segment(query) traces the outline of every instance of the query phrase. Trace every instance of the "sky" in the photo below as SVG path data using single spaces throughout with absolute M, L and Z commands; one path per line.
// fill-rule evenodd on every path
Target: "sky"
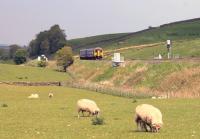
M 129 32 L 133 32 L 148 28 L 148 26 L 158 26 L 162 24 L 189 19 L 195 18 L 199 18 L 200 8 L 200 0 L 0 0 L 0 44 L 11 44 L 28 45 L 31 40 L 35 38 L 38 33 L 42 31 L 47 30 L 53 25 L 57 24 L 65 31 L 68 40 L 70 39 L 105 34 Z

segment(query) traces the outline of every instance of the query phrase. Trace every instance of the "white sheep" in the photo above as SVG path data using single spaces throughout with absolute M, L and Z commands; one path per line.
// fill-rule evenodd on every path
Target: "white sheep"
M 50 99 L 51 98 L 54 96 L 53 93 L 49 93 L 48 95 Z
M 147 104 L 141 104 L 136 107 L 136 114 L 135 121 L 137 124 L 138 130 L 139 128 L 143 130 L 144 128 L 147 132 L 149 131 L 153 132 L 157 132 L 159 131 L 163 124 L 162 117 L 162 115 L 159 109 L 151 105 Z
M 81 99 L 77 101 L 77 105 L 78 115 L 78 119 L 80 117 L 79 114 L 79 112 L 83 112 L 82 113 L 84 117 L 84 112 L 88 112 L 89 114 L 88 116 L 92 115 L 90 114 L 94 115 L 98 116 L 100 112 L 100 110 L 97 105 L 93 100 L 85 99 Z
M 39 98 L 39 95 L 37 94 L 31 94 L 31 95 L 27 97 L 30 99 L 35 99 Z

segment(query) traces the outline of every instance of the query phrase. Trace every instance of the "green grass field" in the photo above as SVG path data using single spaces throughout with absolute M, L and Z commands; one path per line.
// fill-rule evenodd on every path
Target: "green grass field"
M 178 139 L 183 138 L 181 139 L 200 138 L 200 110 L 199 112 L 200 104 L 199 99 L 172 99 L 162 100 L 142 99 L 138 99 L 136 103 L 133 103 L 133 99 L 129 99 L 111 96 L 88 91 L 61 87 L 18 87 L 14 86 L 0 85 L 0 138 L 3 139 L 94 139 L 133 139 L 131 138 L 140 139 L 144 138 L 155 139 Z M 163 115 L 164 126 L 159 133 L 153 133 L 137 132 L 136 124 L 133 121 L 135 107 L 142 103 L 148 103 L 157 107 L 162 111 Z M 92 117 L 82 117 L 77 120 L 76 103 L 79 98 L 88 98 L 96 101 L 101 110 L 101 115 L 105 120 L 105 125 L 92 125 L 91 122 Z M 40 99 L 31 100 L 27 98 L 31 93 L 37 93 L 40 95 Z M 48 93 L 53 92 L 55 96 L 51 99 L 48 98 Z M 9 107 L 2 107 L 2 104 L 7 104 Z
M 153 47 L 146 48 L 140 49 L 131 49 L 119 51 L 122 55 L 123 57 L 124 55 L 125 60 L 134 59 L 152 59 L 160 54 L 161 54 L 163 58 L 167 58 L 167 50 L 166 45 L 162 44 L 163 45 L 157 45 Z M 196 39 L 192 40 L 187 40 L 177 41 L 173 42 L 172 49 L 172 53 L 174 57 L 177 56 L 178 56 L 181 58 L 185 58 L 185 57 L 189 58 L 194 57 L 200 57 L 200 39 Z
M 0 81 L 29 81 L 33 82 L 46 81 L 64 81 L 68 79 L 69 79 L 69 75 L 66 73 L 58 72 L 54 70 L 50 69 L 40 68 L 36 67 L 20 66 L 4 64 L 0 64 Z

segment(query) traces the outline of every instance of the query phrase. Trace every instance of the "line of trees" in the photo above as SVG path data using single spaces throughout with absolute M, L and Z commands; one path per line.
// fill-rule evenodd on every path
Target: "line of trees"
M 0 51 L 0 60 L 5 61 L 9 60 L 13 60 L 16 64 L 21 64 L 25 62 L 26 62 L 27 56 L 28 56 L 26 47 L 23 47 L 16 44 L 12 44 L 14 45 L 11 45 L 6 48 L 1 48 Z
M 19 45 L 13 44 L 15 45 L 10 45 L 8 50 L 6 52 L 6 56 L 4 50 L 0 50 L 0 60 L 4 58 L 7 58 L 3 60 L 13 59 L 13 61 L 17 64 L 22 64 L 26 62 L 27 61 L 27 57 L 34 58 L 41 55 L 49 56 L 53 54 L 55 54 L 55 59 L 57 63 L 57 65 L 60 69 L 60 71 L 66 71 L 66 68 L 73 63 L 74 59 L 73 58 L 73 53 L 71 47 L 67 46 L 66 45 L 67 42 L 66 37 L 64 30 L 60 29 L 59 25 L 53 25 L 49 30 L 43 31 L 36 35 L 36 38 L 31 41 L 28 47 L 20 47 Z

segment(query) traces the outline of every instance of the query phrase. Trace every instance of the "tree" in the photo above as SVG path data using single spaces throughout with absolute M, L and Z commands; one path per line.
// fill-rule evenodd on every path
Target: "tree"
M 62 31 L 59 26 L 60 25 L 55 25 L 51 27 L 50 30 L 44 31 L 37 34 L 36 39 L 32 40 L 29 45 L 29 55 L 32 56 L 37 56 L 42 54 L 46 54 L 46 55 L 55 53 L 58 50 L 63 47 L 66 43 L 66 36 L 63 29 Z
M 45 40 L 41 42 L 40 49 L 40 54 L 43 54 L 48 55 L 49 53 L 49 43 L 47 39 L 45 39 Z
M 14 62 L 17 64 L 22 64 L 26 62 L 27 52 L 25 49 L 18 49 L 15 54 L 14 58 Z
M 6 49 L 0 48 L 0 60 L 8 60 L 9 58 L 9 51 Z
M 60 25 L 55 25 L 51 27 L 49 31 L 49 35 L 50 49 L 50 53 L 54 53 L 61 48 L 66 44 L 66 36 L 63 29 L 62 31 L 59 26 Z
M 37 47 L 36 40 L 32 40 L 29 45 L 28 50 L 29 56 L 32 56 L 30 57 L 38 55 L 39 49 L 39 47 Z
M 66 46 L 56 52 L 56 56 L 57 66 L 61 67 L 61 71 L 65 71 L 66 73 L 66 68 L 72 64 L 73 64 L 74 58 L 73 60 L 73 55 L 71 47 Z
M 9 58 L 12 59 L 13 59 L 17 50 L 21 48 L 21 47 L 15 44 L 14 45 L 10 45 L 9 48 Z
M 3 59 L 4 49 L 0 49 L 0 60 Z

